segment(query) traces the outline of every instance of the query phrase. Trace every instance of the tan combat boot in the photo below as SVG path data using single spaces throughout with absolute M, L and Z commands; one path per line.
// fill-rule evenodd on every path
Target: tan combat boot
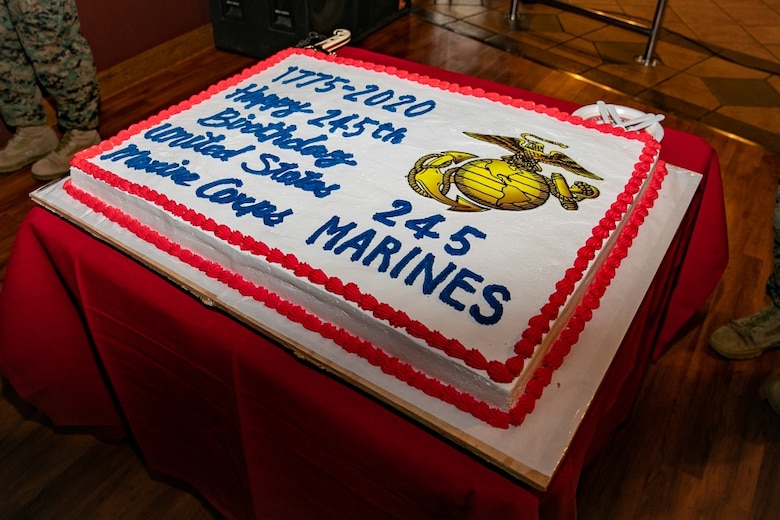
M 734 320 L 716 330 L 710 338 L 710 345 L 717 352 L 726 358 L 738 360 L 751 359 L 760 355 L 768 349 L 780 347 L 780 308 L 770 305 L 752 315 Z
M 68 174 L 70 165 L 71 158 L 78 152 L 100 142 L 100 136 L 96 130 L 68 130 L 54 150 L 34 164 L 32 168 L 32 174 L 35 179 L 39 181 L 46 181 L 53 180 Z
M 776 375 L 766 380 L 762 387 L 762 394 L 767 400 L 771 408 L 775 414 L 780 415 L 780 375 Z
M 10 139 L 5 147 L 0 152 L 0 173 L 7 173 L 17 171 L 52 152 L 57 146 L 58 138 L 53 128 L 47 125 L 40 125 L 36 126 L 19 127 L 16 132 Z

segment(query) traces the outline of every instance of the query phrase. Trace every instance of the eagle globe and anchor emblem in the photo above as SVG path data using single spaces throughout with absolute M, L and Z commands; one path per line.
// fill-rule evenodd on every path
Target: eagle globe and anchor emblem
M 598 197 L 600 191 L 592 185 L 580 180 L 570 184 L 560 172 L 552 172 L 549 177 L 542 175 L 542 164 L 556 166 L 580 176 L 595 180 L 604 180 L 585 169 L 567 155 L 557 150 L 545 152 L 545 143 L 566 149 L 567 145 L 524 132 L 519 138 L 464 132 L 467 136 L 501 146 L 513 153 L 497 159 L 483 159 L 467 152 L 451 151 L 428 154 L 417 160 L 407 177 L 410 187 L 419 195 L 437 200 L 455 211 L 485 211 L 490 209 L 511 210 L 515 211 L 532 209 L 543 205 L 552 195 L 566 210 L 576 210 L 580 201 Z M 454 184 L 460 193 L 453 198 L 447 196 Z

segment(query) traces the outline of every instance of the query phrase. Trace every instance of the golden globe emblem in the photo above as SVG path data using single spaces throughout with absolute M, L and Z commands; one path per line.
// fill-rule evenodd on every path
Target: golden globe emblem
M 562 173 L 554 171 L 548 176 L 542 175 L 542 164 L 563 169 L 568 172 L 594 180 L 603 180 L 560 151 L 554 150 L 548 153 L 543 150 L 547 143 L 567 149 L 567 145 L 524 132 L 520 138 L 464 132 L 470 137 L 501 146 L 513 153 L 498 159 L 479 159 L 469 153 L 457 151 L 430 153 L 419 158 L 406 176 L 409 186 L 421 196 L 434 199 L 448 206 L 450 211 L 479 212 L 494 209 L 518 211 L 536 208 L 544 204 L 551 196 L 559 201 L 565 210 L 577 210 L 581 200 L 597 198 L 600 194 L 598 188 L 583 181 L 569 183 Z M 460 194 L 449 195 L 454 186 Z
M 546 202 L 550 194 L 550 188 L 546 179 L 542 175 L 519 168 L 503 160 L 493 159 L 475 159 L 456 169 L 453 176 L 455 184 L 463 195 L 479 205 L 491 208 L 505 210 L 524 210 L 536 208 Z

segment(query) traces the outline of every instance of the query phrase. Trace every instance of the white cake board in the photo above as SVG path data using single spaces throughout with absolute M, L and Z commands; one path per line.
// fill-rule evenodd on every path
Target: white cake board
M 217 307 L 270 336 L 302 358 L 340 377 L 384 401 L 511 475 L 539 490 L 546 489 L 561 461 L 650 285 L 683 218 L 701 179 L 699 174 L 668 164 L 669 173 L 657 200 L 591 321 L 539 400 L 533 413 L 529 414 L 522 425 L 505 430 L 492 427 L 387 375 L 361 358 L 347 353 L 336 345 L 320 336 L 282 318 L 273 311 L 210 278 L 201 272 L 171 257 L 68 196 L 59 181 L 43 187 L 30 195 L 35 201 L 138 260 L 199 297 L 205 304 Z

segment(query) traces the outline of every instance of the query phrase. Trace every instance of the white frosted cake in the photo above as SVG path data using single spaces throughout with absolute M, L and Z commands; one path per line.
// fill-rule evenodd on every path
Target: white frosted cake
M 379 368 L 403 382 L 499 428 L 520 425 L 589 320 L 653 200 L 666 171 L 656 157 L 661 146 L 647 133 L 627 132 L 530 103 L 438 81 L 392 68 L 292 48 L 76 156 L 64 188 L 69 195 L 173 256 Z

